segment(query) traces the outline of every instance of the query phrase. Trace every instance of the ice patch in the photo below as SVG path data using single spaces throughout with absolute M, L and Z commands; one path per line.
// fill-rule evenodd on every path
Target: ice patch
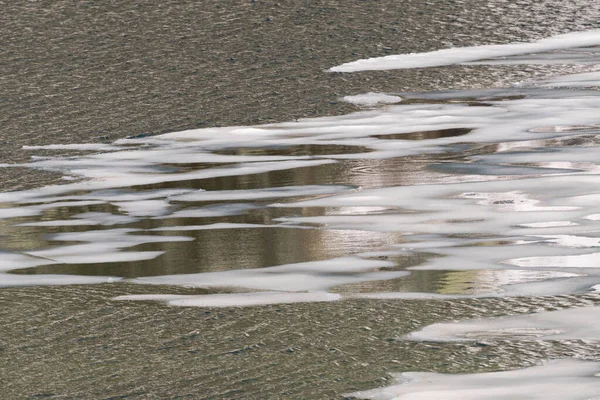
M 400 278 L 410 273 L 405 271 L 386 271 L 380 269 L 392 267 L 396 264 L 388 261 L 374 260 L 367 260 L 356 257 L 345 257 L 329 260 L 282 265 L 273 267 L 192 274 L 171 275 L 133 279 L 132 282 L 145 284 L 197 286 L 204 287 L 238 287 L 258 290 L 299 292 L 310 291 L 325 291 L 334 286 L 360 282 Z
M 24 208 L 0 208 L 0 219 L 5 219 L 23 217 L 32 216 L 41 214 L 41 209 L 22 207 Z
M 396 383 L 392 386 L 347 394 L 346 397 L 377 400 L 498 400 L 518 399 L 539 400 L 596 400 L 600 391 L 600 379 L 597 375 L 600 370 L 600 363 L 571 359 L 549 361 L 544 365 L 517 370 L 474 374 L 455 374 L 451 375 L 427 372 L 408 372 L 395 375 Z
M 406 337 L 411 340 L 440 341 L 489 340 L 499 339 L 504 340 L 600 340 L 600 320 L 598 316 L 600 312 L 600 307 L 584 307 L 557 311 L 547 311 L 531 314 L 517 316 L 434 324 L 412 333 Z
M 39 157 L 22 167 L 48 169 L 86 180 L 20 192 L 0 193 L 0 217 L 8 235 L 37 235 L 39 231 L 14 225 L 10 218 L 27 217 L 24 226 L 53 227 L 64 233 L 49 239 L 79 242 L 30 252 L 51 262 L 109 262 L 153 258 L 162 252 L 137 253 L 131 248 L 138 244 L 172 240 L 148 234 L 163 231 L 198 231 L 194 235 L 206 238 L 205 230 L 272 227 L 312 229 L 319 225 L 309 251 L 361 242 L 384 260 L 393 259 L 395 253 L 425 250 L 436 255 L 411 269 L 460 270 L 477 277 L 484 284 L 503 281 L 515 267 L 505 263 L 507 257 L 530 266 L 575 266 L 583 263 L 588 270 L 552 271 L 561 277 L 535 270 L 520 271 L 508 281 L 504 293 L 524 293 L 527 285 L 534 293 L 580 292 L 598 284 L 597 256 L 588 254 L 595 242 L 600 203 L 595 189 L 600 183 L 600 164 L 597 157 L 600 98 L 597 90 L 582 90 L 569 87 L 597 85 L 597 74 L 581 74 L 574 76 L 553 78 L 508 89 L 402 94 L 404 102 L 346 115 L 248 127 L 209 128 L 122 140 L 111 145 L 68 145 L 62 149 L 104 151 L 100 153 L 69 157 Z M 254 270 L 164 277 L 178 284 L 238 286 L 261 290 L 321 291 L 332 286 L 406 276 L 406 271 L 376 269 L 355 271 L 352 266 L 359 261 L 368 267 L 371 260 L 360 254 L 338 271 L 327 272 L 331 265 L 320 261 L 318 271 L 297 264 Z M 456 56 L 481 57 L 489 52 L 580 45 L 600 38 L 598 30 L 546 39 L 535 43 L 451 50 L 407 57 L 412 60 L 438 59 L 440 55 Z M 80 232 L 83 226 L 107 225 L 136 223 L 148 230 L 113 230 Z M 262 200 L 308 196 L 311 200 L 267 206 Z M 386 232 L 391 248 L 374 248 L 379 232 Z M 383 95 L 371 93 L 353 100 L 379 102 Z M 200 209 L 189 202 L 219 202 Z M 215 224 L 200 225 L 204 217 L 215 218 Z M 583 49 L 569 49 L 569 53 L 584 55 Z M 589 276 L 566 276 L 575 271 Z M 229 220 L 258 223 L 233 224 Z
M 163 231 L 167 232 L 172 231 L 189 231 L 210 230 L 233 229 L 263 228 L 269 228 L 270 225 L 251 224 L 231 223 L 214 223 L 216 224 L 196 225 L 188 225 L 166 226 L 151 229 L 151 231 Z M 279 227 L 286 227 L 283 225 L 276 225 Z
M 14 253 L 0 252 L 0 271 L 6 271 L 18 269 L 29 268 L 39 266 L 53 264 L 57 262 L 51 260 L 20 254 Z
M 297 208 L 318 207 L 394 207 L 407 212 L 384 215 L 352 216 L 330 215 L 280 217 L 275 221 L 299 224 L 319 224 L 335 229 L 357 229 L 377 231 L 440 234 L 489 234 L 502 231 L 504 235 L 530 234 L 529 228 L 518 228 L 524 224 L 556 221 L 557 217 L 578 223 L 592 210 L 600 210 L 600 204 L 584 208 L 570 205 L 563 192 L 575 196 L 586 192 L 600 183 L 599 175 L 579 175 L 575 176 L 540 177 L 532 179 L 461 183 L 455 184 L 408 186 L 377 189 L 365 189 L 358 192 L 305 201 L 271 205 L 275 207 Z M 589 226 L 581 225 L 580 231 L 590 230 Z M 577 232 L 576 227 L 564 227 L 572 232 Z M 555 228 L 547 228 L 552 233 L 558 233 Z M 541 229 L 538 234 L 546 234 L 545 230 Z
M 36 146 L 23 146 L 22 148 L 25 150 L 65 150 L 88 151 L 113 151 L 122 150 L 122 147 L 110 145 L 94 143 L 88 143 L 86 144 L 56 144 Z
M 88 264 L 122 262 L 140 261 L 153 259 L 163 254 L 165 251 L 120 251 L 122 249 L 148 243 L 175 242 L 194 240 L 190 237 L 174 236 L 130 235 L 129 233 L 139 231 L 134 229 L 114 229 L 112 230 L 89 231 L 78 233 L 62 233 L 51 236 L 50 239 L 56 241 L 65 241 L 88 242 L 81 244 L 62 246 L 28 252 L 24 254 L 66 264 Z
M 589 72 L 585 73 L 569 75 L 552 78 L 540 83 L 540 87 L 550 87 L 554 88 L 563 87 L 600 87 L 600 72 Z
M 539 235 L 538 237 L 544 238 L 547 242 L 556 244 L 560 246 L 580 248 L 587 248 L 600 247 L 600 238 L 594 237 L 587 237 L 571 235 Z
M 536 257 L 518 258 L 507 260 L 506 264 L 527 268 L 593 268 L 600 269 L 600 253 L 592 253 L 590 254 L 559 256 L 544 256 Z
M 405 69 L 443 66 L 463 63 L 498 57 L 504 57 L 532 53 L 546 52 L 556 50 L 600 45 L 600 30 L 590 30 L 582 32 L 578 32 L 555 36 L 530 43 L 518 43 L 499 45 L 488 45 L 446 49 L 429 52 L 387 56 L 360 60 L 343 64 L 329 69 L 330 72 L 351 72 L 375 70 Z
M 375 106 L 379 104 L 393 104 L 401 102 L 402 98 L 398 96 L 390 95 L 382 93 L 375 93 L 372 92 L 359 95 L 347 96 L 343 97 L 344 101 L 352 104 L 366 106 Z
M 136 217 L 161 216 L 167 213 L 172 207 L 168 201 L 164 200 L 140 200 L 138 201 L 117 202 L 111 203 L 118 207 L 120 211 L 124 212 L 131 216 Z
M 37 286 L 76 285 L 91 284 L 110 283 L 120 281 L 122 278 L 114 277 L 84 276 L 70 275 L 47 275 L 43 274 L 35 275 L 20 275 L 6 274 L 2 273 L 0 276 L 0 287 L 10 287 Z
M 340 300 L 341 296 L 338 294 L 323 292 L 294 293 L 290 292 L 254 292 L 252 293 L 242 293 L 222 294 L 191 296 L 167 295 L 129 295 L 116 297 L 114 300 L 128 300 L 145 301 L 149 300 L 162 301 L 174 306 L 211 307 L 241 307 L 274 304 L 285 304 L 307 302 L 327 302 Z

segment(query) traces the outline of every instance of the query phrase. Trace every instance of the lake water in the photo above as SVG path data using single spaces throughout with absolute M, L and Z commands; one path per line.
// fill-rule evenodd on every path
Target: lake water
M 579 73 L 523 82 L 509 88 L 419 93 L 371 93 L 344 99 L 363 106 L 363 112 L 265 125 L 202 129 L 118 140 L 111 144 L 30 146 L 32 162 L 2 166 L 56 171 L 64 175 L 65 184 L 1 194 L 0 287 L 128 282 L 138 284 L 210 288 L 214 294 L 188 295 L 165 293 L 119 295 L 114 301 L 162 301 L 174 306 L 231 307 L 306 302 L 335 302 L 356 299 L 456 299 L 586 295 L 600 294 L 600 30 L 559 36 L 529 44 L 485 46 L 367 60 L 332 68 L 332 72 L 349 73 L 363 69 L 415 68 L 454 64 L 566 64 L 577 67 Z M 355 397 L 381 399 L 423 399 L 484 398 L 597 399 L 600 395 L 599 354 L 575 354 L 586 361 L 568 359 L 517 371 L 454 376 L 424 372 L 399 375 L 399 386 L 354 393 Z M 583 307 L 502 319 L 495 314 L 484 320 L 431 325 L 402 339 L 422 341 L 503 341 L 600 340 L 597 307 Z

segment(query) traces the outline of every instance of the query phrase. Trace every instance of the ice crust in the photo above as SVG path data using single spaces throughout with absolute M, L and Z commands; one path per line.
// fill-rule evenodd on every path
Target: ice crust
M 143 284 L 176 285 L 206 287 L 235 287 L 268 291 L 303 292 L 301 291 L 323 292 L 335 286 L 360 282 L 400 278 L 409 274 L 405 271 L 388 271 L 380 269 L 394 267 L 394 262 L 375 260 L 368 260 L 357 257 L 344 257 L 337 259 L 275 266 L 263 268 L 192 274 L 169 275 L 134 279 L 132 282 Z
M 470 271 L 495 291 L 486 295 L 582 293 L 600 283 L 597 225 L 600 213 L 600 170 L 596 138 L 600 131 L 600 76 L 591 64 L 598 56 L 600 43 L 600 29 L 518 44 L 483 46 L 385 58 L 382 65 L 393 59 L 405 68 L 478 61 L 500 63 L 569 61 L 590 65 L 581 74 L 548 78 L 507 89 L 398 94 L 370 93 L 344 98 L 368 109 L 347 115 L 249 127 L 239 126 L 191 130 L 150 137 L 123 139 L 111 144 L 51 145 L 27 149 L 87 151 L 86 155 L 35 157 L 25 167 L 59 171 L 78 180 L 61 185 L 0 194 L 0 222 L 10 231 L 62 232 L 49 238 L 56 246 L 8 255 L 0 271 L 60 263 L 85 264 L 153 260 L 164 251 L 134 251 L 138 244 L 194 240 L 189 236 L 169 236 L 176 232 L 255 228 L 318 229 L 326 245 L 335 246 L 336 240 L 368 242 L 381 233 L 390 233 L 396 240 L 383 250 L 328 260 L 255 269 L 153 277 L 135 280 L 140 283 L 247 288 L 262 291 L 287 291 L 308 300 L 313 291 L 324 297 L 334 286 L 406 277 L 412 271 L 435 270 Z M 436 255 L 403 271 L 393 260 L 395 256 L 418 255 L 421 251 Z M 241 190 L 215 190 L 214 183 L 231 177 L 247 184 Z M 426 296 L 418 293 L 366 293 L 363 297 Z M 310 156 L 294 147 L 327 149 Z M 366 178 L 357 183 L 352 176 L 367 166 Z M 456 151 L 470 151 L 458 162 L 451 157 Z M 380 59 L 355 64 L 380 65 Z M 324 179 L 318 174 L 326 169 L 331 175 Z M 380 177 L 394 176 L 391 185 Z M 289 173 L 292 178 L 270 180 Z M 432 156 L 436 162 L 420 161 Z M 437 154 L 450 155 L 451 162 Z
M 600 340 L 600 321 L 597 317 L 600 313 L 600 307 L 584 307 L 555 311 L 547 311 L 511 317 L 492 318 L 451 323 L 439 323 L 428 326 L 419 331 L 410 334 L 406 337 L 411 340 L 444 341 L 492 340 L 496 339 L 507 340 Z
M 35 257 L 60 263 L 71 264 L 87 264 L 121 262 L 149 260 L 164 254 L 164 251 L 120 251 L 124 249 L 146 243 L 175 242 L 194 240 L 193 238 L 181 236 L 166 236 L 136 235 L 131 233 L 140 231 L 135 229 L 124 229 L 119 229 L 92 231 L 77 233 L 62 233 L 51 236 L 50 240 L 67 242 L 72 241 L 85 243 L 80 244 L 61 246 L 26 252 L 25 254 Z
M 364 94 L 351 96 L 344 96 L 343 100 L 349 103 L 364 106 L 374 106 L 380 104 L 393 104 L 398 103 L 402 101 L 402 97 L 387 94 L 383 93 L 374 93 L 372 92 Z
M 547 38 L 531 43 L 517 43 L 497 45 L 488 45 L 445 49 L 424 53 L 417 53 L 387 56 L 360 60 L 343 64 L 329 69 L 330 72 L 353 72 L 371 70 L 381 70 L 435 67 L 476 61 L 480 60 L 534 53 L 546 52 L 565 49 L 600 45 L 600 30 L 587 30 L 589 31 L 571 33 Z
M 352 393 L 345 396 L 363 399 L 382 400 L 500 400 L 517 399 L 540 400 L 596 400 L 600 391 L 600 378 L 597 374 L 600 370 L 600 363 L 571 359 L 549 361 L 547 364 L 519 370 L 473 374 L 456 374 L 452 375 L 427 372 L 408 372 L 395 375 L 396 384 L 387 387 L 366 391 Z
M 342 297 L 338 294 L 322 292 L 292 293 L 286 292 L 253 292 L 249 293 L 240 293 L 190 296 L 168 295 L 129 295 L 116 297 L 115 300 L 160 301 L 165 302 L 170 305 L 177 306 L 212 307 L 238 307 L 262 305 L 275 304 L 286 304 L 304 302 L 327 302 L 339 300 Z

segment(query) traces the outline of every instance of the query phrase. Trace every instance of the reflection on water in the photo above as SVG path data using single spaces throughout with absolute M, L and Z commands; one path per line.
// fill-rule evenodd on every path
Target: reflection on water
M 317 156 L 328 155 L 365 153 L 372 150 L 365 147 L 359 146 L 324 144 L 308 144 L 304 145 L 277 146 L 265 147 L 241 147 L 227 148 L 213 151 L 215 154 L 230 155 L 263 156 Z
M 547 168 L 540 168 L 514 165 L 508 166 L 494 164 L 474 163 L 442 163 L 438 164 L 432 164 L 428 166 L 430 170 L 456 174 L 471 175 L 490 175 L 494 176 L 507 175 L 514 175 L 529 176 L 545 174 L 562 174 L 574 172 L 581 172 L 575 169 Z
M 424 140 L 444 138 L 461 136 L 469 134 L 473 129 L 467 128 L 450 128 L 452 129 L 447 129 L 427 131 L 415 132 L 396 134 L 376 135 L 372 136 L 379 139 L 394 140 Z
M 494 270 L 411 270 L 409 275 L 401 278 L 378 281 L 371 281 L 345 285 L 334 288 L 333 292 L 350 295 L 355 294 L 373 294 L 376 299 L 378 293 L 433 294 L 451 296 L 479 296 L 502 295 L 508 285 L 514 285 L 539 282 L 555 279 L 573 277 L 577 275 L 551 271 Z M 410 267 L 426 261 L 432 255 L 425 253 L 421 253 L 404 259 L 400 264 L 405 267 Z
M 430 157 L 401 157 L 403 158 L 342 160 L 336 163 L 279 171 L 272 171 L 256 174 L 228 176 L 180 182 L 167 182 L 158 184 L 137 186 L 139 190 L 174 188 L 213 190 L 239 190 L 258 189 L 296 185 L 345 185 L 361 187 L 373 187 L 407 185 L 419 183 L 426 183 L 440 182 L 448 176 L 445 174 L 426 170 Z
M 520 271 L 505 263 L 509 246 L 515 257 L 562 256 L 560 249 L 534 235 L 560 233 L 585 235 L 593 226 L 600 211 L 597 204 L 581 204 L 571 197 L 584 194 L 597 183 L 598 96 L 579 92 L 509 89 L 404 95 L 401 104 L 345 116 L 248 128 L 242 127 L 180 132 L 156 137 L 131 138 L 94 154 L 39 159 L 31 165 L 92 179 L 86 182 L 2 195 L 0 250 L 13 253 L 9 261 L 0 261 L 0 269 L 24 276 L 44 274 L 137 278 L 136 283 L 235 286 L 240 290 L 328 290 L 346 294 L 414 292 L 444 295 L 497 295 L 504 287 L 569 277 L 538 270 Z M 472 238 L 490 238 L 484 253 Z
M 259 268 L 288 264 L 323 260 L 375 250 L 400 241 L 400 235 L 392 233 L 365 233 L 358 231 L 335 231 L 316 229 L 275 227 L 236 229 L 216 229 L 178 232 L 173 233 L 194 237 L 194 242 L 171 242 L 142 244 L 130 249 L 137 251 L 164 251 L 165 253 L 155 259 L 125 263 L 100 263 L 46 265 L 32 269 L 18 270 L 15 273 L 26 273 L 116 276 L 131 278 L 153 276 L 196 273 Z

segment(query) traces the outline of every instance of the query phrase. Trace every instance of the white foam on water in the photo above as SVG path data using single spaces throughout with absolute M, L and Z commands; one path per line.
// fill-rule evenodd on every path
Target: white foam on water
M 348 96 L 343 96 L 343 101 L 353 104 L 357 105 L 366 106 L 375 106 L 379 104 L 393 104 L 401 102 L 402 98 L 398 96 L 390 95 L 383 93 L 378 93 L 371 92 L 363 94 Z
M 596 400 L 600 391 L 600 378 L 597 374 L 600 370 L 600 363 L 571 359 L 551 360 L 543 365 L 516 370 L 496 372 L 465 374 L 442 374 L 430 372 L 407 372 L 395 375 L 395 384 L 386 387 L 346 394 L 345 396 L 362 399 L 385 400 L 500 400 L 518 399 L 539 400 Z
M 446 323 L 441 323 L 430 325 L 418 331 L 409 334 L 407 338 L 411 340 L 438 341 L 456 341 L 489 340 L 499 339 L 504 340 L 600 340 L 600 307 L 582 307 L 556 311 L 547 311 L 517 316 L 493 318 Z
M 171 295 L 127 295 L 114 298 L 114 300 L 155 301 L 162 301 L 174 306 L 199 307 L 242 307 L 275 304 L 285 304 L 305 302 L 327 302 L 341 300 L 341 295 L 332 293 L 322 292 L 309 292 L 305 293 L 285 292 L 253 292 L 251 293 L 241 293 L 189 296 Z
M 351 72 L 375 70 L 406 69 L 443 66 L 469 62 L 498 57 L 502 57 L 532 53 L 546 52 L 556 50 L 600 45 L 600 30 L 588 30 L 588 31 L 565 34 L 544 39 L 531 43 L 518 43 L 498 45 L 488 45 L 445 49 L 424 53 L 417 53 L 387 56 L 360 60 L 343 64 L 329 69 L 330 72 Z

